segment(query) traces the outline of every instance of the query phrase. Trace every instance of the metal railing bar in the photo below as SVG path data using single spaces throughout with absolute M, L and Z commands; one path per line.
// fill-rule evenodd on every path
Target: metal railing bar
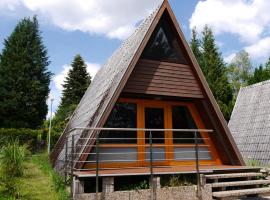
M 179 147 L 176 145 L 184 145 L 182 146 L 189 145 L 193 145 L 188 147 L 191 147 L 195 146 L 195 144 L 191 143 L 187 143 L 179 144 L 169 145 L 158 143 L 154 143 L 153 146 L 153 148 L 164 148 L 169 146 L 173 146 L 177 148 L 187 148 L 187 147 L 183 147 L 179 146 Z M 103 147 L 101 145 L 111 145 L 109 144 L 102 144 L 98 145 L 102 147 L 100 148 L 113 148 L 117 147 L 118 148 L 135 148 L 141 146 L 149 147 L 149 144 L 142 145 L 132 144 L 127 144 L 129 145 L 133 145 L 135 146 L 125 147 L 127 146 L 123 147 L 119 146 Z M 97 145 L 76 145 L 76 147 L 85 147 L 89 146 L 94 147 Z M 200 147 L 209 147 L 210 145 L 203 144 L 199 144 Z M 111 144 L 114 145 L 123 145 L 121 144 Z M 154 146 L 157 145 L 159 146 Z M 71 148 L 70 146 L 69 148 Z
M 99 140 L 117 140 L 121 139 L 122 141 L 122 139 L 127 140 L 131 140 L 144 139 L 148 139 L 150 138 L 140 137 L 142 138 L 136 137 L 138 138 L 99 138 Z M 195 140 L 195 138 L 171 138 L 174 140 Z M 210 138 L 198 138 L 198 140 L 210 140 Z M 87 140 L 90 138 L 80 138 L 77 140 Z M 165 137 L 161 138 L 152 138 L 155 139 L 164 139 Z M 91 139 L 96 139 L 95 137 L 91 137 Z
M 110 168 L 100 167 L 99 170 L 113 170 L 128 169 L 148 169 L 148 167 L 146 166 L 142 167 L 124 167 L 114 168 Z M 166 166 L 154 165 L 153 167 L 154 169 L 163 168 L 172 168 L 172 169 L 176 167 L 177 169 L 177 166 Z M 94 171 L 97 169 L 93 168 L 89 169 L 84 169 L 74 168 L 75 170 L 80 171 Z M 182 163 L 180 167 L 196 167 L 193 165 L 182 165 Z M 200 164 L 200 166 L 215 166 L 214 164 L 210 165 L 211 164 Z
M 150 152 L 129 152 L 131 153 L 127 152 L 120 152 L 118 153 L 99 153 L 99 155 L 120 155 L 124 154 L 122 155 L 136 154 L 140 154 L 144 153 L 146 154 L 150 154 Z M 171 152 L 155 152 L 155 151 L 152 153 L 157 154 L 173 153 L 193 153 L 196 151 L 187 151 Z M 80 155 L 94 155 L 97 153 L 75 153 L 73 154 Z M 199 151 L 201 152 L 205 152 L 210 153 L 210 151 Z M 69 154 L 67 155 L 72 155 L 70 154 Z
M 141 128 L 104 128 L 98 127 L 100 128 L 84 127 L 76 127 L 66 132 L 67 134 L 76 130 L 88 130 L 105 131 L 167 131 L 184 132 L 196 132 L 194 131 L 201 132 L 213 132 L 213 130 L 211 129 L 159 129 Z M 77 135 L 81 134 L 79 133 L 75 134 Z

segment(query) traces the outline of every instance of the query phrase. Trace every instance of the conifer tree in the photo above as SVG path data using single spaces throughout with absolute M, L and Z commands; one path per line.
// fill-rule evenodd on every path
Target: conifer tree
M 214 37 L 211 29 L 207 26 L 205 26 L 202 35 L 201 47 L 202 47 L 200 62 L 201 68 L 205 76 L 211 90 L 214 96 L 217 101 L 222 112 L 226 120 L 229 120 L 232 109 L 232 100 L 233 96 L 232 92 L 232 88 L 228 81 L 227 73 L 227 69 L 222 57 L 218 50 L 217 46 L 216 46 Z
M 63 91 L 62 95 L 61 102 L 57 111 L 55 118 L 56 123 L 65 121 L 72 113 L 83 96 L 86 90 L 91 82 L 91 78 L 87 71 L 87 67 L 86 64 L 83 59 L 80 55 L 76 55 L 71 65 L 71 69 L 69 71 L 65 81 L 64 82 L 63 87 Z
M 47 110 L 46 100 L 48 96 L 50 79 L 52 74 L 47 69 L 49 62 L 46 49 L 42 41 L 41 33 L 39 30 L 38 18 L 34 17 L 32 19 L 28 18 L 22 19 L 17 25 L 12 33 L 4 42 L 4 47 L 0 57 L 0 127 L 27 128 L 35 128 L 43 124 L 43 120 L 46 118 Z

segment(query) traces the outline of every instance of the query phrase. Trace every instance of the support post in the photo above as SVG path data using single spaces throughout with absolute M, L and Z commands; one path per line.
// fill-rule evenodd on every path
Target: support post
M 96 137 L 96 200 L 98 200 L 99 186 L 99 132 L 97 132 Z
M 103 193 L 107 193 L 114 192 L 114 177 L 105 177 L 103 178 L 102 179 L 102 191 Z
M 155 200 L 156 198 L 156 188 L 154 182 L 153 166 L 153 145 L 152 136 L 152 132 L 150 131 L 149 135 L 150 151 L 150 176 L 151 188 L 150 192 L 151 190 L 151 200 Z
M 71 178 L 70 176 L 71 182 L 71 197 L 73 200 L 74 194 L 74 190 L 73 192 L 74 186 L 73 174 L 74 164 L 74 133 L 72 136 L 72 142 L 71 147 L 72 145 L 71 150 L 71 170 L 70 168 L 71 172 Z
M 202 200 L 201 182 L 200 178 L 199 163 L 199 156 L 198 141 L 198 136 L 196 131 L 194 132 L 195 146 L 195 150 L 196 166 L 196 170 L 197 186 L 197 196 L 199 200 Z

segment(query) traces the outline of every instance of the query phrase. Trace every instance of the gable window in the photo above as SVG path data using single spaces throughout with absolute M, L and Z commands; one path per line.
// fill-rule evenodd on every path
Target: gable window
M 104 127 L 107 128 L 137 128 L 137 105 L 132 103 L 124 103 L 118 102 L 120 103 L 116 103 Z M 112 143 L 119 144 L 123 144 L 127 143 L 130 144 L 137 143 L 137 132 L 135 131 L 102 131 L 99 136 L 101 145 L 102 144 L 114 144 Z
M 190 113 L 187 107 L 183 106 L 172 106 L 172 125 L 173 129 L 197 129 L 197 126 L 196 126 L 191 114 Z M 192 132 L 179 132 L 173 131 L 173 143 L 175 144 L 194 143 L 195 143 L 194 133 Z M 196 133 L 198 134 L 198 143 L 203 143 L 203 141 L 200 135 L 200 133 Z
M 146 59 L 163 61 L 186 64 L 187 62 L 183 54 L 182 49 L 179 44 L 175 30 L 171 27 L 169 23 L 167 14 L 165 13 L 162 17 L 159 23 L 153 33 L 142 55 L 142 58 Z

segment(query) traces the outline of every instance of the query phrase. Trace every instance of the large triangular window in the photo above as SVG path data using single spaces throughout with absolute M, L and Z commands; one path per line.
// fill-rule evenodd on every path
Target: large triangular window
M 143 50 L 142 58 L 146 59 L 163 61 L 170 62 L 186 64 L 187 62 L 183 54 L 182 49 L 179 44 L 179 40 L 177 36 L 175 28 L 171 26 L 170 22 L 171 22 L 167 13 L 164 13 L 159 23 L 155 29 L 144 51 Z

